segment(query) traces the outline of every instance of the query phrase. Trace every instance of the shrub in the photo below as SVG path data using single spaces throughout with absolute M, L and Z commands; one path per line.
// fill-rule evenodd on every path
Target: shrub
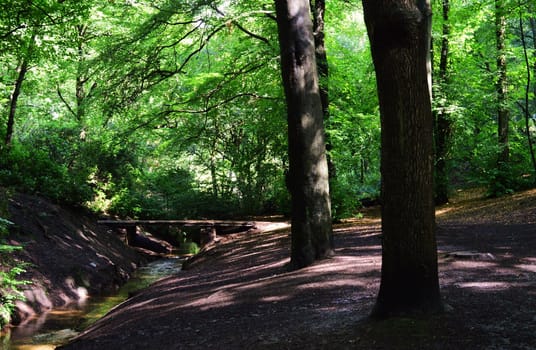
M 81 203 L 91 197 L 91 190 L 86 180 L 88 176 L 85 171 L 78 171 L 75 169 L 69 169 L 67 165 L 55 162 L 50 156 L 48 151 L 44 149 L 34 148 L 15 143 L 9 150 L 3 150 L 0 159 L 0 185 L 18 190 L 22 192 L 40 194 L 57 201 L 60 200 L 67 203 L 74 204 Z

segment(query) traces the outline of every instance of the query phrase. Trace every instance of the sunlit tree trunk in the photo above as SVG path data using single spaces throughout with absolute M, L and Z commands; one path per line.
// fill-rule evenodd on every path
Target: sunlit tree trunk
M 495 0 L 495 27 L 496 31 L 497 67 L 497 78 L 496 87 L 497 97 L 498 129 L 498 136 L 499 152 L 497 162 L 498 175 L 495 180 L 497 185 L 507 186 L 507 173 L 509 158 L 509 112 L 507 94 L 507 72 L 506 49 L 506 23 L 505 10 L 503 0 Z
M 23 83 L 25 79 L 26 74 L 28 70 L 28 59 L 25 57 L 22 59 L 18 69 L 17 77 L 13 91 L 11 95 L 9 103 L 8 116 L 5 139 L 4 143 L 6 147 L 11 146 L 14 129 L 16 110 L 17 112 L 17 106 Z
M 82 122 L 85 117 L 85 112 L 84 107 L 85 103 L 86 95 L 85 85 L 88 79 L 85 76 L 84 72 L 85 56 L 86 56 L 84 48 L 85 38 L 87 34 L 88 26 L 86 25 L 78 25 L 77 28 L 78 40 L 77 44 L 78 56 L 78 60 L 76 80 L 75 90 L 76 98 L 76 117 L 78 122 Z
M 329 78 L 329 69 L 325 44 L 325 0 L 311 0 L 311 7 L 313 10 L 313 32 L 315 47 L 315 55 L 319 80 L 320 95 L 323 113 L 326 119 L 329 115 L 329 86 L 328 82 Z
M 376 73 L 381 119 L 382 231 L 382 264 L 380 289 L 373 313 L 374 317 L 386 317 L 403 313 L 429 313 L 441 310 L 441 305 L 438 276 L 434 202 L 433 197 L 433 119 L 431 107 L 429 79 L 431 26 L 431 11 L 429 0 L 363 0 L 365 20 L 371 44 L 372 55 Z
M 530 17 L 529 22 L 532 34 L 533 52 L 533 75 L 536 76 L 536 18 L 534 17 Z M 533 91 L 533 104 L 536 109 L 536 84 L 534 84 Z M 532 7 L 531 9 L 532 13 L 534 13 L 534 9 Z
M 21 57 L 17 72 L 17 77 L 15 82 L 13 91 L 10 97 L 8 111 L 8 116 L 6 128 L 6 133 L 4 141 L 4 145 L 8 148 L 10 147 L 12 140 L 14 131 L 15 119 L 19 98 L 26 75 L 29 69 L 29 63 L 34 49 L 35 41 L 35 33 L 31 38 L 28 45 L 27 50 Z
M 324 258 L 332 254 L 332 232 L 328 177 L 322 107 L 319 88 L 310 8 L 308 0 L 275 0 L 276 7 L 281 59 L 282 76 L 287 105 L 289 168 L 287 182 L 291 197 L 291 221 L 292 225 L 291 254 L 291 266 L 296 269 L 310 265 L 314 260 Z
M 442 0 L 442 16 L 443 20 L 441 46 L 439 68 L 437 76 L 437 88 L 435 98 L 439 101 L 436 112 L 435 149 L 435 200 L 436 204 L 444 204 L 448 202 L 449 178 L 449 173 L 447 165 L 447 160 L 450 140 L 452 132 L 452 123 L 446 110 L 448 102 L 447 94 L 448 74 L 449 38 L 450 34 L 449 11 L 449 0 Z
M 523 22 L 523 14 L 520 8 L 519 25 L 520 33 L 520 37 L 523 49 L 525 63 L 526 69 L 526 81 L 524 101 L 524 106 L 521 107 L 524 113 L 525 121 L 525 131 L 527 138 L 534 174 L 536 177 L 536 158 L 534 152 L 534 147 L 530 129 L 531 111 L 530 99 L 530 95 L 532 72 L 529 55 L 528 53 L 527 42 L 525 34 L 525 30 Z M 533 41 L 536 39 L 533 36 Z M 534 180 L 536 183 L 536 178 Z
M 325 17 L 326 5 L 325 0 L 310 0 L 313 16 L 313 31 L 315 47 L 315 55 L 319 80 L 320 96 L 322 105 L 322 109 L 324 117 L 324 124 L 328 125 L 330 116 L 329 109 L 329 67 L 326 50 L 325 41 Z M 332 147 L 328 134 L 326 137 L 326 142 L 328 169 L 330 178 L 334 178 L 336 175 L 336 169 L 333 161 L 329 154 Z

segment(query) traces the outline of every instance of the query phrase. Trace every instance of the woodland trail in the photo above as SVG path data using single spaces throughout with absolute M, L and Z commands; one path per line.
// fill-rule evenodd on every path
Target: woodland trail
M 536 191 L 529 191 L 497 200 L 465 198 L 437 210 L 440 280 L 446 312 L 442 315 L 426 319 L 398 318 L 385 321 L 368 320 L 378 290 L 381 264 L 380 224 L 374 209 L 365 213 L 365 217 L 337 227 L 335 234 L 336 256 L 299 271 L 287 271 L 289 251 L 289 230 L 251 233 L 231 236 L 195 258 L 186 271 L 159 281 L 120 305 L 62 349 L 183 349 L 213 348 L 224 349 L 523 349 L 532 349 L 536 343 Z

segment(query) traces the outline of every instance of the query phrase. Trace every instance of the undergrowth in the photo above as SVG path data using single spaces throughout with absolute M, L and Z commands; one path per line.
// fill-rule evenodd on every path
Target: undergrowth
M 20 287 L 31 282 L 19 278 L 25 270 L 25 264 L 16 260 L 13 255 L 14 252 L 22 249 L 22 247 L 13 245 L 7 243 L 5 238 L 8 233 L 8 227 L 14 224 L 0 216 L 0 329 L 10 323 L 12 314 L 15 308 L 16 301 L 25 299 L 24 295 Z

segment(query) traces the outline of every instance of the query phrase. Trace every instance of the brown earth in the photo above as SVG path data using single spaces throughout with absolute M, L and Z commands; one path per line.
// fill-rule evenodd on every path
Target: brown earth
M 189 263 L 187 269 L 157 282 L 126 301 L 61 349 L 65 350 L 108 349 L 442 349 L 536 349 L 536 189 L 497 200 L 481 200 L 460 191 L 458 202 L 439 208 L 437 213 L 439 253 L 440 282 L 446 311 L 441 315 L 424 318 L 399 317 L 383 321 L 373 321 L 368 318 L 378 291 L 381 265 L 380 226 L 377 210 L 368 211 L 363 219 L 351 221 L 337 227 L 335 233 L 336 256 L 299 271 L 288 272 L 289 252 L 289 230 L 251 232 L 247 234 L 229 236 L 204 251 Z
M 111 232 L 105 227 L 96 224 L 98 219 L 83 209 L 67 208 L 53 203 L 41 197 L 17 194 L 8 199 L 7 207 L 9 220 L 15 224 L 10 227 L 9 243 L 24 246 L 23 250 L 16 254 L 16 259 L 27 264 L 26 271 L 21 277 L 32 283 L 22 287 L 27 300 L 17 302 L 18 311 L 14 316 L 14 323 L 20 323 L 33 316 L 53 308 L 62 307 L 77 303 L 88 296 L 105 295 L 114 292 L 129 279 L 132 273 L 145 259 L 135 250 L 125 245 L 118 235 Z

